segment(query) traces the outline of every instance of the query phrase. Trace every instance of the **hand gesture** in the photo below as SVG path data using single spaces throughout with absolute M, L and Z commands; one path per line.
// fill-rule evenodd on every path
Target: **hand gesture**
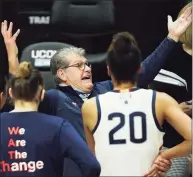
M 153 164 L 151 170 L 150 168 L 149 172 L 144 175 L 144 177 L 159 177 L 164 176 L 164 174 L 168 171 L 171 166 L 171 161 L 165 159 L 160 155 L 158 155 Z
M 177 42 L 182 34 L 183 34 L 190 25 L 192 22 L 192 7 L 188 7 L 190 8 L 187 8 L 184 12 L 177 20 L 173 22 L 172 17 L 168 15 L 168 29 L 169 33 L 168 36 Z
M 18 53 L 18 49 L 16 44 L 16 40 L 20 32 L 19 28 L 14 35 L 12 35 L 13 25 L 13 23 L 11 22 L 8 28 L 7 21 L 3 21 L 5 22 L 2 22 L 1 27 L 1 32 L 3 36 L 5 45 L 6 47 L 8 57 L 9 69 L 9 73 L 14 74 L 15 74 L 16 71 L 19 66 L 19 62 L 17 57 Z
M 12 21 L 9 25 L 9 27 L 8 27 L 6 19 L 3 23 L 2 21 L 1 28 L 1 32 L 3 36 L 5 45 L 7 50 L 8 56 L 11 55 L 17 55 L 18 53 L 18 49 L 16 44 L 16 40 L 20 32 L 20 29 L 18 29 L 14 35 L 12 35 L 13 25 Z

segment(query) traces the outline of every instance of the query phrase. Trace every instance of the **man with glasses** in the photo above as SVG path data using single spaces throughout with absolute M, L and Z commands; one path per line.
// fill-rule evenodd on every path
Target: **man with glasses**
M 92 75 L 90 66 L 88 64 L 87 60 L 84 56 L 85 52 L 83 48 L 70 47 L 72 48 L 65 48 L 60 50 L 52 57 L 50 65 L 51 65 L 51 69 L 57 88 L 47 91 L 44 101 L 41 104 L 39 110 L 42 112 L 53 115 L 57 115 L 61 117 L 67 117 L 69 121 L 74 127 L 83 139 L 85 140 L 82 117 L 81 112 L 81 107 L 84 101 L 83 100 L 88 98 L 93 95 L 91 93 L 92 89 L 94 94 L 98 93 L 93 86 L 92 79 Z M 108 80 L 109 87 L 105 89 L 99 87 L 106 87 L 106 85 L 103 86 L 103 82 L 101 85 L 96 87 L 98 89 L 99 93 L 108 91 L 111 87 Z
M 51 60 L 51 69 L 52 73 L 55 78 L 55 83 L 60 86 L 71 86 L 78 94 L 82 96 L 82 95 L 90 93 L 93 87 L 91 69 L 86 58 L 84 57 L 85 53 L 84 49 L 73 47 L 69 48 L 66 48 L 59 51 L 55 54 Z

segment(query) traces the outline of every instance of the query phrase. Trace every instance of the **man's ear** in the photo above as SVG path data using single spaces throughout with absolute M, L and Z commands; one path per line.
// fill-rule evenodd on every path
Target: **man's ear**
M 64 70 L 60 69 L 58 70 L 57 71 L 57 75 L 62 81 L 66 82 L 67 81 L 66 72 L 65 74 Z
M 107 66 L 107 70 L 108 76 L 112 77 L 111 76 L 111 72 L 109 66 Z
M 43 89 L 41 93 L 41 98 L 40 96 L 41 101 L 43 101 L 45 94 L 45 90 Z
M 9 96 L 13 99 L 12 89 L 10 87 L 9 90 Z

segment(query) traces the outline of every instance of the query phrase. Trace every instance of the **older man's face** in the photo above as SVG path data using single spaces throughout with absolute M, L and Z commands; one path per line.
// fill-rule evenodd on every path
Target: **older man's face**
M 66 79 L 66 84 L 71 86 L 75 89 L 77 89 L 84 92 L 89 93 L 91 92 L 93 87 L 92 78 L 91 68 L 88 65 L 87 60 L 85 57 L 74 54 L 72 54 L 68 56 L 69 60 L 69 65 L 65 71 Z

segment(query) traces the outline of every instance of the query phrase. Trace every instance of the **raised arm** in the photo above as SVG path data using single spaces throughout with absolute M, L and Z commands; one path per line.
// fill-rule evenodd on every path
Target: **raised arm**
M 19 62 L 17 57 L 18 53 L 18 49 L 16 44 L 16 40 L 20 32 L 19 28 L 14 35 L 13 33 L 12 35 L 13 26 L 13 23 L 11 22 L 8 27 L 7 21 L 5 19 L 5 21 L 1 23 L 1 32 L 3 36 L 5 45 L 6 47 L 8 57 L 9 71 L 10 74 L 14 75 L 19 65 Z
M 60 132 L 60 141 L 62 152 L 63 152 L 65 157 L 70 158 L 77 164 L 81 171 L 84 177 L 99 177 L 101 169 L 100 170 L 100 165 L 96 159 L 94 155 L 90 150 L 87 144 L 82 139 L 78 134 L 76 131 L 69 123 L 65 122 L 64 122 Z
M 171 16 L 168 16 L 168 35 L 156 49 L 153 53 L 146 58 L 142 63 L 142 67 L 141 72 L 138 79 L 138 86 L 143 87 L 147 87 L 148 84 L 152 81 L 162 68 L 164 65 L 170 53 L 175 47 L 181 35 L 185 32 L 188 27 L 192 22 L 192 17 L 191 19 L 192 12 L 192 8 L 187 8 L 187 9 L 177 20 L 173 22 Z

